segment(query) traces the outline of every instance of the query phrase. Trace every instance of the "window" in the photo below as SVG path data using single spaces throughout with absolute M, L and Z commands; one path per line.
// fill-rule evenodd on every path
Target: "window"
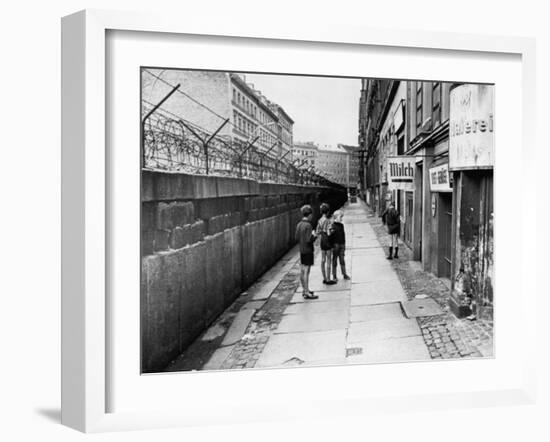
M 416 82 L 416 123 L 417 129 L 420 129 L 422 125 L 422 93 L 423 87 L 422 82 L 418 81 L 420 82 Z
M 432 118 L 434 127 L 440 124 L 441 120 L 441 95 L 442 87 L 440 82 L 434 82 L 432 90 Z

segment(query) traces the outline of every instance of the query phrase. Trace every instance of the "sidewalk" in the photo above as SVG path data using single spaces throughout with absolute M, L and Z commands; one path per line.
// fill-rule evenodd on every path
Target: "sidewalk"
M 479 320 L 458 319 L 450 310 L 448 305 L 450 281 L 444 281 L 430 273 L 422 271 L 422 267 L 420 262 L 412 260 L 412 252 L 405 246 L 399 248 L 400 259 L 391 261 L 391 265 L 397 273 L 409 300 L 426 296 L 436 302 L 442 311 L 438 315 L 422 316 L 417 318 L 418 322 L 431 355 L 432 359 L 444 359 L 478 357 L 490 357 L 494 356 L 493 347 L 493 321 Z M 376 234 L 379 241 L 386 251 L 389 243 L 386 226 L 382 224 L 381 218 L 372 216 L 368 208 L 369 222 Z
M 403 288 L 402 279 L 408 275 L 399 269 L 399 262 L 388 260 L 377 234 L 378 220 L 369 215 L 366 206 L 361 201 L 344 207 L 344 222 L 346 230 L 346 262 L 351 281 L 343 280 L 338 268 L 338 283 L 332 286 L 322 285 L 318 244 L 310 278 L 310 287 L 320 298 L 316 300 L 303 300 L 299 283 L 299 257 L 297 248 L 293 249 L 234 303 L 190 348 L 168 367 L 166 371 L 178 371 L 194 369 L 218 369 L 328 365 L 426 360 L 442 356 L 431 333 L 434 318 L 438 318 L 434 330 L 436 334 L 441 327 L 441 318 L 449 314 L 435 305 L 437 315 L 428 317 L 415 317 L 423 306 L 418 306 Z M 480 352 L 461 344 L 462 354 L 457 348 L 452 357 L 481 356 Z M 458 341 L 457 333 L 452 336 Z

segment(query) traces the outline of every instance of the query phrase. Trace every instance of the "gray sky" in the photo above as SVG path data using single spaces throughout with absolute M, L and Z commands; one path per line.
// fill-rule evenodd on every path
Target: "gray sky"
M 314 141 L 321 146 L 328 145 L 334 146 L 338 143 L 357 145 L 358 123 L 358 111 L 360 91 L 360 80 L 354 79 L 278 75 L 251 74 L 245 74 L 247 83 L 251 83 L 269 99 L 282 106 L 295 122 L 293 132 L 295 141 Z

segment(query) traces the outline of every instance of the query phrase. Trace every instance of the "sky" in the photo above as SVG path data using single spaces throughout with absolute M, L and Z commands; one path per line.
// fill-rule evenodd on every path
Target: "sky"
M 358 126 L 358 114 L 360 91 L 360 79 L 355 79 L 257 74 L 244 74 L 247 82 L 254 84 L 255 89 L 259 90 L 270 100 L 275 102 L 284 108 L 287 114 L 294 120 L 293 135 L 294 141 L 312 141 L 322 146 L 327 145 L 333 147 L 340 143 L 357 146 Z

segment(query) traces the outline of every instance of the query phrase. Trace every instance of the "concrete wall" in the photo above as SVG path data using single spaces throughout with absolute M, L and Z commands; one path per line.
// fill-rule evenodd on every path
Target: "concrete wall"
M 179 354 L 234 301 L 236 297 L 276 262 L 294 243 L 294 229 L 301 216 L 298 208 L 307 203 L 314 207 L 317 217 L 319 204 L 326 201 L 335 209 L 345 202 L 345 192 L 328 188 L 260 183 L 245 179 L 199 176 L 171 173 L 144 171 L 142 175 L 142 211 L 141 234 L 142 267 L 141 286 L 142 372 L 160 371 Z

